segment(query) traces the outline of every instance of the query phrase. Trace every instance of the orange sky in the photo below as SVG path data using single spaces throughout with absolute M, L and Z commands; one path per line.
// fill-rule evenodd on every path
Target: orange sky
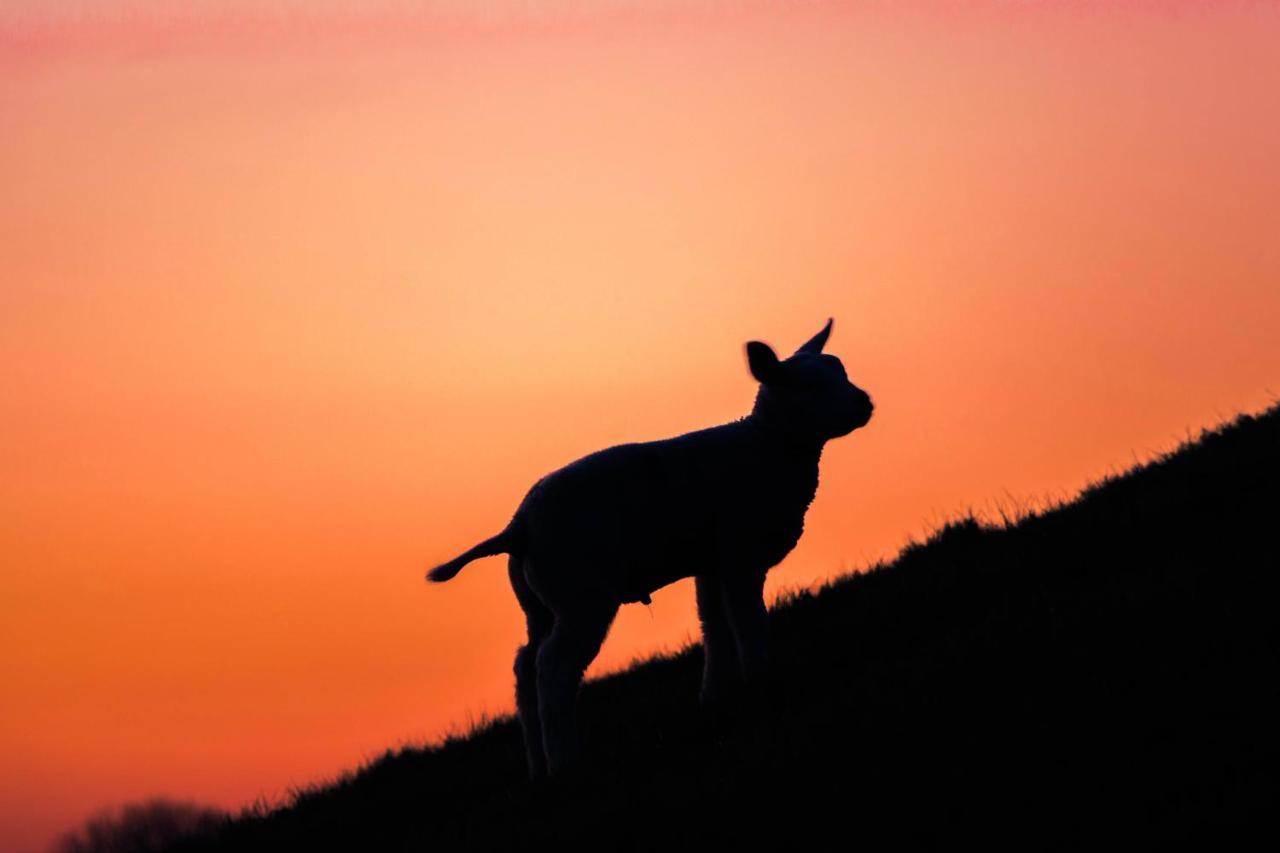
M 390 745 L 432 737 L 510 704 L 510 662 L 523 628 L 499 559 L 477 563 L 447 587 L 426 587 L 422 571 L 499 529 L 535 478 L 589 451 L 623 441 L 664 437 L 744 415 L 754 394 L 741 346 L 755 336 L 790 350 L 834 314 L 831 348 L 879 404 L 871 427 L 829 447 L 805 539 L 773 576 L 772 588 L 808 585 L 875 560 L 957 511 L 1058 496 L 1280 391 L 1280 14 L 1269 4 L 907 4 L 571 3 L 532 13 L 526 4 L 274 4 L 30 3 L 0 6 L 0 765 L 0 849 L 32 851 L 98 806 L 163 794 L 233 806 L 338 772 Z M 682 642 L 695 628 L 687 581 L 623 612 L 594 671 Z

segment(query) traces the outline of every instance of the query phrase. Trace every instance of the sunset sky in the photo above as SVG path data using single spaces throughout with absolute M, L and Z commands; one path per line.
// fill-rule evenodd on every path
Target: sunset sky
M 757 337 L 789 352 L 834 315 L 831 350 L 878 403 L 871 426 L 829 446 L 804 540 L 771 577 L 770 590 L 810 586 L 877 561 L 957 512 L 998 512 L 1063 497 L 1240 410 L 1266 406 L 1280 391 L 1280 7 L 1267 3 L 379 2 L 0 2 L 0 767 L 0 850 L 31 853 L 98 808 L 159 794 L 234 807 L 348 770 L 389 746 L 429 740 L 511 706 L 511 661 L 524 627 L 500 558 L 477 562 L 447 587 L 426 586 L 422 572 L 500 529 L 535 479 L 584 453 L 625 441 L 661 438 L 745 415 L 754 395 L 742 344 Z M 692 585 L 683 581 L 622 612 L 593 673 L 696 637 Z

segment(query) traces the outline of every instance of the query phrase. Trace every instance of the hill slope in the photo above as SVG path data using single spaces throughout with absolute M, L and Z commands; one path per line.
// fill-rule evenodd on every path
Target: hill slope
M 829 831 L 847 842 L 913 846 L 961 841 L 1021 842 L 1036 849 L 1127 842 L 1147 848 L 1185 841 L 1216 842 L 1251 829 L 1277 834 L 1268 814 L 1277 800 L 1280 646 L 1277 628 L 1280 511 L 1280 406 L 1256 418 L 1245 416 L 1150 464 L 1096 485 L 1072 503 L 997 530 L 969 521 L 953 524 L 887 565 L 779 606 L 772 614 L 774 677 L 751 711 L 714 727 L 695 709 L 701 650 L 644 664 L 584 688 L 581 713 L 589 763 L 574 777 L 535 786 L 525 783 L 518 729 L 507 719 L 438 749 L 389 754 L 335 785 L 306 792 L 285 810 L 239 818 L 213 835 L 182 845 L 185 850 L 506 848 L 544 843 L 614 849 L 706 846 L 720 841 L 793 842 Z

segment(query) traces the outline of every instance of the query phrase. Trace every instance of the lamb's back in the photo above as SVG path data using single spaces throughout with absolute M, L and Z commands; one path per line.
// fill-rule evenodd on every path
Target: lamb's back
M 530 491 L 519 512 L 528 554 L 531 561 L 590 576 L 592 581 L 631 601 L 658 587 L 701 570 L 714 558 L 715 536 L 722 513 L 726 471 L 732 470 L 740 450 L 740 437 L 732 424 L 656 441 L 622 444 L 589 454 L 544 477 Z

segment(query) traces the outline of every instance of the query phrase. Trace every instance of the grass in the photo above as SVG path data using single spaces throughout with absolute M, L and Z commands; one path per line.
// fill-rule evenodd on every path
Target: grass
M 494 720 L 434 748 L 393 751 L 333 783 L 298 792 L 284 808 L 253 810 L 173 848 L 181 851 L 323 849 L 374 850 L 505 849 L 517 846 L 622 849 L 682 849 L 727 843 L 914 848 L 972 843 L 1047 848 L 1208 846 L 1262 835 L 1276 842 L 1280 646 L 1277 627 L 1280 515 L 1280 407 L 1220 427 L 1151 462 L 1092 485 L 1073 501 L 989 527 L 969 517 L 949 524 L 890 563 L 784 601 L 772 612 L 772 680 L 730 719 L 712 722 L 696 709 L 701 649 L 659 658 L 585 686 L 580 703 L 588 761 L 573 776 L 535 785 L 525 782 L 520 733 L 510 718 Z

